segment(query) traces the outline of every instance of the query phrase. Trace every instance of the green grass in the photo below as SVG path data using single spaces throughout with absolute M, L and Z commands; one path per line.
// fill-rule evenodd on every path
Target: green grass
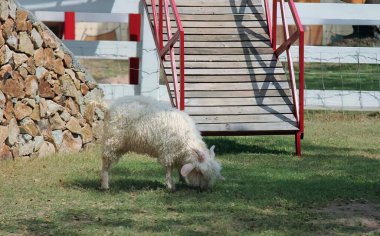
M 370 203 L 380 207 L 380 113 L 350 113 L 308 112 L 306 116 L 306 129 L 305 138 L 302 143 L 303 151 L 302 159 L 293 156 L 293 136 L 233 137 L 219 137 L 207 138 L 208 144 L 215 144 L 217 156 L 221 161 L 223 166 L 222 174 L 227 178 L 224 182 L 218 182 L 212 191 L 200 193 L 179 183 L 177 192 L 171 194 L 163 187 L 164 171 L 152 158 L 131 154 L 126 156 L 111 170 L 111 190 L 104 192 L 99 190 L 99 149 L 76 154 L 54 156 L 49 158 L 8 161 L 0 162 L 0 235 L 177 235 L 343 235 L 368 233 L 370 229 L 359 223 L 353 225 L 336 222 L 336 217 L 320 210 L 332 204 L 346 205 L 351 203 L 364 204 Z
M 324 63 L 305 63 L 305 89 L 330 90 L 350 90 L 373 91 L 380 91 L 380 65 L 372 64 L 346 64 Z M 295 70 L 297 76 L 298 74 L 298 65 L 295 64 Z
M 128 78 L 129 70 L 129 64 L 128 60 L 118 60 L 98 59 L 80 59 L 79 61 L 81 65 L 82 65 L 90 72 L 93 77 L 97 82 L 104 83 L 102 80 L 109 78 L 121 77 Z M 126 79 L 127 82 L 130 79 Z

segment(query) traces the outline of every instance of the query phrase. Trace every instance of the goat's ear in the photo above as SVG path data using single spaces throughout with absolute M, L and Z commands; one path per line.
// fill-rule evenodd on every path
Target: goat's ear
M 199 162 L 203 162 L 205 159 L 205 154 L 200 151 L 196 149 L 193 149 L 193 150 L 197 155 L 198 156 L 198 160 Z
M 182 167 L 180 172 L 183 177 L 185 177 L 194 169 L 194 165 L 191 163 L 187 163 L 189 164 L 186 164 Z
M 214 149 L 215 149 L 215 145 L 213 145 L 210 149 L 210 156 L 213 158 L 215 158 L 215 154 Z

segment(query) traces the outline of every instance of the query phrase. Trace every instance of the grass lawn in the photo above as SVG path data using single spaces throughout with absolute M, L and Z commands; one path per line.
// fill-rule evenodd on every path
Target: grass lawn
M 164 189 L 164 171 L 152 158 L 130 154 L 111 170 L 111 190 L 104 192 L 99 190 L 99 150 L 95 149 L 78 154 L 53 156 L 49 158 L 0 162 L 0 235 L 180 235 L 337 235 L 362 234 L 379 235 L 380 229 L 380 114 L 356 113 L 310 112 L 306 114 L 306 134 L 302 143 L 303 159 L 292 156 L 294 137 L 288 136 L 238 137 L 223 137 L 207 138 L 208 145 L 215 144 L 217 156 L 222 162 L 225 181 L 217 183 L 212 191 L 200 193 L 179 183 L 177 192 L 170 193 Z
M 347 64 L 325 63 L 305 63 L 305 89 L 328 90 L 350 90 L 373 91 L 380 91 L 380 64 Z M 298 64 L 294 63 L 296 74 L 298 76 Z

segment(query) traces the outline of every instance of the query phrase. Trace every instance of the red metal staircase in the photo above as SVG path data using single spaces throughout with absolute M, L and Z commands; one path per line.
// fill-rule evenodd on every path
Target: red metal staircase
M 268 1 L 262 6 L 261 1 L 227 0 L 157 0 L 146 0 L 145 5 L 151 19 L 153 32 L 155 36 L 166 78 L 168 90 L 173 106 L 188 113 L 194 120 L 203 135 L 237 135 L 288 134 L 295 135 L 296 154 L 301 155 L 300 141 L 304 131 L 304 59 L 304 32 L 293 1 L 287 0 L 297 30 L 290 36 L 286 20 L 284 0 L 274 0 L 271 14 Z M 291 55 L 289 49 L 297 40 L 299 44 L 299 72 L 298 76 L 299 90 L 296 89 L 296 78 Z M 276 43 L 277 29 L 277 18 L 278 6 L 282 22 L 282 30 L 285 40 L 279 47 Z M 278 58 L 282 53 L 286 53 L 287 63 L 287 74 Z

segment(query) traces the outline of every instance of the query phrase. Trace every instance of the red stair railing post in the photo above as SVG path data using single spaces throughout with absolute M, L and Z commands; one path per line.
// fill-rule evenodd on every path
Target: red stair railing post
M 277 0 L 273 0 L 272 17 L 272 45 L 273 51 L 276 51 L 277 46 L 276 46 L 277 28 Z M 278 56 L 277 54 L 276 56 Z
M 272 28 L 271 19 L 269 5 L 268 0 L 265 0 L 264 3 L 265 7 L 265 11 L 267 23 L 268 30 L 270 41 L 271 43 L 272 41 Z
M 300 125 L 301 138 L 303 138 L 304 128 L 304 31 L 303 28 L 300 32 L 299 45 L 299 104 L 300 119 L 299 122 L 300 122 L 299 127 Z
M 159 49 L 162 49 L 163 47 L 163 0 L 159 0 L 159 27 L 158 25 L 159 29 Z
M 180 37 L 180 46 L 181 50 L 180 55 L 180 80 L 181 78 L 180 85 L 180 110 L 184 111 L 185 109 L 185 69 L 185 57 L 184 59 L 185 54 L 184 47 L 184 32 L 182 29 Z

